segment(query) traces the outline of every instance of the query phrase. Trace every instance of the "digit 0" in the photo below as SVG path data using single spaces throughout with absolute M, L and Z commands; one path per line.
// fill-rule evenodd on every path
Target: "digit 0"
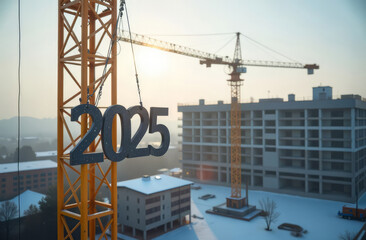
M 116 162 L 122 161 L 128 154 L 129 150 L 131 134 L 131 128 L 130 117 L 129 113 L 123 106 L 119 105 L 113 105 L 108 108 L 105 112 L 103 117 L 102 140 L 102 145 L 104 153 L 109 160 Z M 116 153 L 113 148 L 112 139 L 112 126 L 113 120 L 116 115 L 120 116 L 121 127 L 120 125 L 121 133 L 121 138 L 120 147 Z

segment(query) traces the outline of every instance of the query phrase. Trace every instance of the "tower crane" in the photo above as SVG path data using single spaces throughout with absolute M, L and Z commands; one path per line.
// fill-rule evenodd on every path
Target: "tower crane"
M 196 58 L 200 59 L 200 64 L 210 67 L 214 64 L 217 64 L 229 66 L 231 70 L 229 80 L 227 80 L 231 88 L 231 109 L 230 113 L 231 119 L 231 197 L 227 198 L 227 207 L 236 208 L 241 208 L 248 203 L 241 195 L 241 129 L 240 91 L 243 81 L 240 77 L 241 74 L 246 72 L 246 66 L 283 68 L 306 69 L 308 74 L 313 74 L 314 70 L 320 67 L 316 64 L 304 64 L 296 62 L 259 61 L 257 60 L 243 60 L 242 58 L 240 40 L 240 32 L 236 33 L 236 42 L 233 60 L 228 57 L 223 58 L 217 55 L 205 52 L 191 48 L 163 41 L 138 34 L 121 31 L 120 35 L 118 39 L 125 42 L 157 49 L 169 52 Z

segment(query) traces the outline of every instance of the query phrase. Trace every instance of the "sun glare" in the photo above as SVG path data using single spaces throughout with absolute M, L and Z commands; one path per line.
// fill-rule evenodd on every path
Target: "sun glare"
M 137 63 L 141 63 L 138 65 L 140 65 L 139 70 L 144 72 L 146 74 L 154 76 L 158 76 L 159 75 L 163 72 L 167 70 L 167 66 L 168 62 L 166 54 L 156 49 L 146 48 L 140 52 L 138 56 Z

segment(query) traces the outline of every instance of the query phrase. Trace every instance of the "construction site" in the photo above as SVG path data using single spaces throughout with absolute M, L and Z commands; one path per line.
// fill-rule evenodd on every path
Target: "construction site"
M 365 239 L 364 226 L 356 220 L 363 220 L 366 184 L 366 100 L 361 95 L 364 89 L 349 93 L 334 81 L 325 86 L 317 80 L 312 83 L 319 71 L 321 79 L 326 77 L 320 66 L 327 65 L 307 41 L 296 43 L 287 32 L 281 41 L 282 51 L 276 50 L 251 37 L 234 21 L 225 33 L 217 21 L 218 31 L 186 33 L 184 24 L 170 22 L 176 31 L 166 34 L 135 23 L 142 14 L 136 4 L 128 12 L 129 0 L 59 0 L 51 15 L 57 15 L 55 57 L 46 61 L 58 61 L 53 72 L 56 84 L 55 104 L 51 109 L 56 110 L 57 160 L 47 160 L 50 168 L 38 161 L 20 164 L 22 143 L 21 120 L 24 115 L 21 95 L 22 79 L 22 54 L 21 1 L 18 1 L 18 59 L 17 152 L 13 157 L 14 163 L 5 163 L 0 166 L 0 177 L 3 183 L 4 207 L 14 204 L 12 216 L 0 218 L 7 239 L 28 239 L 23 233 L 31 229 L 32 216 L 42 216 L 52 198 L 54 205 L 54 222 L 47 235 L 59 239 L 238 239 L 245 235 L 250 239 L 290 239 L 301 236 L 308 239 L 334 239 L 351 230 L 355 239 Z M 145 162 L 173 156 L 180 165 L 173 168 L 164 163 L 153 167 L 160 170 L 129 178 L 124 178 L 119 171 L 120 167 L 138 160 L 142 170 Z M 22 209 L 21 195 L 25 190 L 41 192 L 46 195 Z M 312 99 L 296 100 L 295 90 L 312 86 Z M 221 38 L 219 49 L 207 48 L 216 41 L 200 40 L 202 48 L 191 39 L 203 37 Z M 172 7 L 157 19 L 169 18 L 185 10 Z M 248 55 L 256 46 L 271 57 L 254 54 L 251 60 Z M 173 73 L 167 77 L 168 70 L 160 60 L 168 58 L 166 65 L 176 64 Z M 271 94 L 272 88 L 288 96 L 287 100 Z M 198 104 L 178 104 L 182 99 L 186 102 L 196 101 L 195 96 L 199 96 Z M 254 100 L 257 89 L 264 97 Z M 212 104 L 203 100 L 205 96 L 216 101 Z M 179 155 L 167 155 L 178 147 Z M 134 25 L 141 33 L 132 32 Z M 356 204 L 355 208 L 342 205 Z M 9 223 L 19 227 L 11 229 Z M 295 215 L 298 210 L 303 216 Z M 292 58 L 283 52 L 291 53 Z

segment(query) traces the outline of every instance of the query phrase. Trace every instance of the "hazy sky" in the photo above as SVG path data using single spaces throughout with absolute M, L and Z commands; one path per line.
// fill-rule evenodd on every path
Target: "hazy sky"
M 161 35 L 217 33 L 234 33 L 230 35 L 202 37 L 171 37 L 157 36 L 153 37 L 214 53 L 233 37 L 235 32 L 240 32 L 300 62 L 320 64 L 320 70 L 308 77 L 305 70 L 279 69 L 249 67 L 246 74 L 242 76 L 245 80 L 242 90 L 242 101 L 249 101 L 250 98 L 280 97 L 287 98 L 287 94 L 294 93 L 297 100 L 310 99 L 313 86 L 324 85 L 332 85 L 334 95 L 347 94 L 359 94 L 366 98 L 366 3 L 361 0 L 329 0 L 325 1 L 313 0 L 258 0 L 254 1 L 234 0 L 222 1 L 214 0 L 149 0 L 126 0 L 128 8 L 132 31 L 140 34 Z M 142 47 L 135 46 L 137 65 L 140 77 L 143 102 L 147 106 L 169 106 L 171 119 L 177 119 L 177 103 L 198 103 L 198 99 L 203 98 L 210 102 L 221 100 L 228 102 L 230 98 L 230 91 L 226 81 L 228 77 L 223 66 L 217 66 L 207 69 L 196 59 Z M 36 1 L 22 1 L 22 115 L 42 118 L 56 116 L 57 76 L 57 0 L 38 0 Z M 0 84 L 0 119 L 16 116 L 17 82 L 17 6 L 15 0 L 0 0 Z M 118 66 L 118 103 L 127 107 L 138 104 L 137 93 L 129 44 L 121 43 L 119 47 Z M 244 59 L 287 60 L 277 55 L 270 54 L 242 37 L 242 53 Z M 235 41 L 231 41 L 229 45 L 216 54 L 233 56 Z

